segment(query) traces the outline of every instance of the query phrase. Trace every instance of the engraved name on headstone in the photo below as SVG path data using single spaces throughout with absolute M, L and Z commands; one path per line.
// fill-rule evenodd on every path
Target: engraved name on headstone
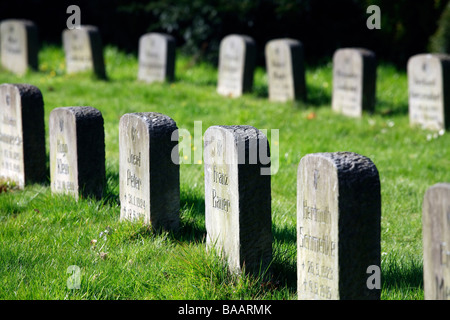
M 409 100 L 409 112 L 410 124 L 413 126 L 419 126 L 425 129 L 434 130 L 444 130 L 450 128 L 450 56 L 439 54 L 420 54 L 412 57 L 408 60 L 407 68 L 408 78 Z
M 105 157 L 104 124 L 102 115 L 100 111 L 92 107 L 87 106 L 77 107 L 60 107 L 52 110 L 49 119 L 50 153 L 50 171 L 51 189 L 53 193 L 62 193 L 71 194 L 77 199 L 81 196 L 85 198 L 88 197 L 101 198 L 105 187 Z
M 29 68 L 33 70 L 38 70 L 38 33 L 36 25 L 32 21 L 24 20 L 9 19 L 7 20 L 3 20 L 0 24 L 0 49 L 1 63 L 4 68 L 19 75 L 25 74 Z
M 119 171 L 121 212 L 120 219 L 134 220 L 142 218 L 145 224 L 149 224 L 155 230 L 163 229 L 168 230 L 176 230 L 179 226 L 180 196 L 179 164 L 172 160 L 173 151 L 178 159 L 178 131 L 175 121 L 166 115 L 154 112 L 130 113 L 122 116 L 119 125 L 119 150 L 120 154 Z
M 333 82 L 332 105 L 333 110 L 344 115 L 354 117 L 361 117 L 364 111 L 373 112 L 375 108 L 376 72 L 376 58 L 375 53 L 366 49 L 354 48 L 344 48 L 336 51 L 333 57 Z
M 423 223 L 423 254 L 424 298 L 427 300 L 450 300 L 450 183 L 438 183 L 429 188 L 424 196 L 422 221 Z
M 161 33 L 149 33 L 142 36 L 139 41 L 139 62 L 138 79 L 151 83 L 157 81 L 157 82 L 172 81 L 174 80 L 175 72 L 175 39 L 169 35 Z
M 239 97 L 244 93 L 252 90 L 255 64 L 256 47 L 253 39 L 249 36 L 232 34 L 223 38 L 220 44 L 218 74 L 217 92 L 221 95 L 232 97 Z
M 102 41 L 100 33 L 97 27 L 88 25 L 83 25 L 79 28 L 73 29 L 65 29 L 63 32 L 63 45 L 65 53 L 66 65 L 66 69 L 68 74 L 91 71 L 98 77 L 102 79 L 106 79 L 106 75 L 104 62 Z
M 231 272 L 236 273 L 246 272 L 261 273 L 267 271 L 272 258 L 271 205 L 271 196 L 270 175 L 263 172 L 270 167 L 270 160 L 269 147 L 266 136 L 259 130 L 250 126 L 213 126 L 208 128 L 204 135 L 205 189 L 205 220 L 207 235 L 207 248 L 215 250 L 226 259 Z
M 302 300 L 329 299 L 333 300 L 354 299 L 380 299 L 380 289 L 370 289 L 367 285 L 367 270 L 369 266 L 380 266 L 380 236 L 381 202 L 379 174 L 375 165 L 366 157 L 350 152 L 308 154 L 301 159 L 298 169 L 297 202 L 297 282 L 298 298 Z
M 42 95 L 40 91 L 37 87 L 26 84 L 2 84 L 0 87 L 0 177 L 7 180 L 14 181 L 19 188 L 23 188 L 28 182 L 43 182 L 47 177 L 46 164 L 45 133 L 44 114 L 44 104 Z
M 306 100 L 306 91 L 305 78 L 304 59 L 303 46 L 301 42 L 293 39 L 275 39 L 268 42 L 265 48 L 266 64 L 268 79 L 269 99 L 273 101 L 280 101 L 282 102 L 298 100 Z

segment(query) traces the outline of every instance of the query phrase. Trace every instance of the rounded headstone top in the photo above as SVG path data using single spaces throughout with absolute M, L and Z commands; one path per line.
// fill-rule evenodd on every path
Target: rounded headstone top
M 431 192 L 436 189 L 445 189 L 450 191 L 450 183 L 440 182 L 441 183 L 437 183 L 428 188 L 426 193 L 429 192 Z
M 236 142 L 237 141 L 248 141 L 254 139 L 265 139 L 266 137 L 264 133 L 256 128 L 252 126 L 248 125 L 218 125 L 216 126 L 211 126 L 207 131 L 211 129 L 218 129 L 223 130 L 232 134 Z
M 30 26 L 35 27 L 36 25 L 33 21 L 26 19 L 6 19 L 1 21 L 0 20 L 0 25 L 4 23 L 20 23 L 26 26 Z
M 327 160 L 334 165 L 339 172 L 345 172 L 349 171 L 356 172 L 371 172 L 375 175 L 378 175 L 378 171 L 376 167 L 372 161 L 368 157 L 352 152 L 333 152 L 319 153 L 309 154 L 302 158 L 300 163 L 311 157 L 318 157 L 323 158 Z
M 171 35 L 164 33 L 154 32 L 151 32 L 141 35 L 140 39 L 145 39 L 151 37 L 158 37 L 164 39 L 168 41 L 175 41 L 175 38 Z
M 81 25 L 77 28 L 73 29 L 64 29 L 63 33 L 83 32 L 94 33 L 98 33 L 99 31 L 98 27 L 93 25 Z
M 417 59 L 437 59 L 441 61 L 446 63 L 450 63 L 450 56 L 449 54 L 441 53 L 421 53 L 411 56 L 408 60 L 408 64 L 412 61 L 416 60 Z
M 97 32 L 99 30 L 97 26 L 91 25 L 80 25 L 80 28 L 77 30 L 84 30 L 93 32 Z M 72 30 L 76 30 L 78 29 L 74 29 Z
M 282 43 L 290 46 L 302 46 L 302 42 L 301 42 L 298 40 L 291 38 L 275 38 L 277 39 L 273 39 L 267 42 L 266 47 L 269 45 Z
M 122 116 L 125 117 L 134 117 L 139 119 L 145 123 L 148 128 L 148 130 L 154 133 L 160 133 L 171 132 L 177 128 L 176 122 L 170 117 L 164 114 L 156 112 L 139 112 L 137 113 L 129 113 Z
M 376 56 L 375 52 L 365 48 L 353 47 L 349 47 L 347 48 L 341 48 L 335 51 L 334 56 L 338 55 L 336 54 L 350 53 L 355 52 L 353 53 L 358 53 L 363 56 L 373 58 L 377 57 Z
M 67 107 L 59 107 L 51 111 L 59 111 L 61 110 L 66 111 L 72 114 L 76 117 L 93 117 L 102 116 L 100 111 L 93 107 L 89 106 L 69 106 Z
M 169 124 L 175 124 L 174 120 L 168 116 L 161 113 L 155 112 L 141 112 L 139 113 L 135 113 L 133 114 L 137 116 L 144 120 L 152 126 L 152 127 L 165 126 Z
M 247 43 L 255 44 L 255 40 L 251 37 L 247 35 L 241 34 L 230 34 L 226 36 L 222 39 L 222 41 L 226 40 L 235 39 L 243 40 Z
M 43 98 L 40 89 L 33 85 L 27 84 L 13 84 L 5 83 L 0 85 L 0 88 L 15 88 L 18 93 L 20 96 L 23 102 L 28 100 L 30 99 L 35 103 L 40 102 L 38 103 L 43 104 Z

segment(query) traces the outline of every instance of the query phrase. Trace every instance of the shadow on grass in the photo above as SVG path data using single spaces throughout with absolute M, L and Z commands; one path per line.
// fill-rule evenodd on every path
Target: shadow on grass
M 6 216 L 11 216 L 14 218 L 18 216 L 21 213 L 26 210 L 26 205 L 20 204 L 18 203 L 14 197 L 7 197 L 3 199 L 2 200 L 0 208 L 0 215 L 1 217 Z
M 382 287 L 385 292 L 399 291 L 404 294 L 415 291 L 423 290 L 423 268 L 422 264 L 412 259 L 408 260 L 404 257 L 401 261 L 399 257 L 393 257 L 382 262 Z
M 318 86 L 310 85 L 312 84 L 307 84 L 306 92 L 307 91 L 306 97 L 306 101 L 300 98 L 294 101 L 301 105 L 312 106 L 316 107 L 323 106 L 331 106 L 331 97 L 329 93 L 325 90 Z M 269 99 L 268 94 L 268 87 L 265 85 L 255 85 L 252 92 L 256 97 L 260 98 Z
M 175 83 L 173 84 L 180 83 L 189 83 L 193 85 L 200 86 L 213 87 L 217 87 L 217 79 L 198 79 L 200 78 L 193 79 L 181 76 L 177 76 L 177 74 L 174 79 L 171 83 Z
M 386 117 L 401 115 L 408 115 L 409 111 L 409 108 L 408 103 L 404 103 L 396 105 L 393 105 L 391 101 L 382 100 L 377 98 L 375 114 L 376 113 Z
M 204 198 L 200 196 L 196 195 L 192 193 L 182 194 L 180 204 L 181 209 L 180 226 L 179 230 L 173 234 L 174 238 L 179 241 L 192 242 L 203 242 L 206 238 L 205 215 L 205 209 Z
M 306 104 L 309 105 L 316 107 L 324 106 L 329 107 L 331 106 L 331 95 L 325 90 L 322 87 L 309 84 L 307 84 L 307 95 Z
M 267 85 L 264 85 L 254 84 L 252 91 L 252 93 L 256 95 L 259 98 L 268 98 L 268 89 Z
M 297 257 L 296 248 L 296 230 L 286 227 L 278 228 L 280 227 L 272 226 L 273 246 L 273 261 L 271 267 L 274 280 L 283 286 L 285 286 L 294 291 L 297 289 L 297 276 L 296 261 Z
M 296 230 L 288 227 L 280 227 L 272 226 L 273 246 L 273 260 L 271 266 L 271 283 L 285 286 L 291 290 L 296 291 L 297 272 L 296 265 Z M 205 242 L 206 235 L 205 218 L 205 208 L 204 197 L 190 193 L 188 194 L 182 194 L 181 201 L 181 222 L 179 231 L 172 234 L 173 240 L 184 242 Z
M 112 205 L 110 206 L 120 205 L 119 188 L 118 186 L 119 182 L 119 172 L 115 170 L 111 170 L 110 168 L 106 168 L 106 175 L 105 188 L 103 194 L 102 201 L 107 204 Z

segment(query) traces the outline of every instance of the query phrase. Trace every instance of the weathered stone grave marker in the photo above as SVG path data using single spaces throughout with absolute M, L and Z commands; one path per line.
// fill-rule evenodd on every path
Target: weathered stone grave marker
M 73 195 L 77 200 L 81 194 L 82 197 L 90 197 L 101 198 L 105 185 L 105 157 L 104 124 L 102 115 L 100 111 L 92 107 L 86 106 L 79 107 L 63 107 L 57 108 L 51 111 L 49 121 L 50 151 L 50 168 L 51 190 L 55 193 L 65 193 Z
M 1 22 L 0 25 L 0 49 L 1 63 L 4 68 L 13 72 L 19 75 L 25 74 L 29 68 L 36 70 L 38 69 L 38 33 L 36 25 L 32 21 L 24 20 L 9 19 Z
M 423 247 L 424 253 L 423 257 L 424 263 L 423 267 L 424 279 L 424 298 L 427 300 L 450 300 L 450 183 L 438 183 L 428 189 L 424 197 L 422 223 L 423 221 Z
M 320 299 L 379 299 L 381 289 L 369 289 L 367 283 L 368 277 L 367 270 L 370 265 L 380 267 L 380 235 L 381 201 L 379 175 L 376 166 L 366 157 L 351 152 L 338 152 L 334 153 L 319 153 L 307 155 L 301 159 L 298 169 L 297 202 L 297 282 L 298 296 L 299 300 Z
M 306 100 L 306 89 L 303 46 L 301 42 L 293 39 L 275 39 L 268 42 L 265 48 L 266 64 L 268 79 L 269 99 L 273 101 L 280 101 L 282 102 L 298 100 Z
M 138 79 L 151 83 L 156 81 L 158 82 L 173 81 L 175 76 L 175 39 L 169 35 L 161 33 L 149 33 L 142 36 L 139 41 L 139 62 Z
M 272 258 L 271 207 L 271 197 L 270 174 L 270 159 L 269 148 L 266 136 L 259 130 L 250 126 L 213 126 L 208 128 L 204 135 L 205 195 L 205 221 L 207 233 L 207 248 L 216 250 L 227 260 L 230 270 L 235 273 L 241 273 L 245 267 L 245 271 L 255 273 L 267 271 Z
M 106 78 L 105 68 L 103 54 L 103 48 L 100 33 L 97 27 L 88 25 L 83 25 L 78 29 L 65 29 L 63 32 L 63 45 L 65 53 L 66 65 L 66 69 L 68 74 L 80 72 L 91 71 L 98 77 L 102 79 Z
M 143 218 L 145 224 L 150 224 L 154 230 L 162 229 L 171 230 L 176 230 L 179 226 L 180 195 L 178 141 L 178 130 L 174 120 L 163 114 L 152 112 L 145 113 L 130 113 L 122 116 L 119 125 L 119 150 L 120 154 L 119 169 L 121 212 L 120 218 L 130 220 Z
M 255 64 L 256 47 L 253 39 L 249 36 L 232 34 L 223 38 L 220 44 L 219 55 L 218 80 L 217 91 L 221 95 L 233 97 L 239 97 L 244 93 L 252 90 Z
M 41 92 L 37 87 L 26 84 L 1 84 L 0 90 L 0 178 L 15 182 L 18 187 L 22 188 L 29 182 L 43 182 L 46 178 L 46 161 L 45 138 L 44 109 L 44 104 Z
M 354 117 L 361 117 L 364 109 L 364 111 L 373 112 L 375 108 L 376 76 L 376 58 L 375 53 L 367 49 L 353 48 L 344 48 L 336 51 L 333 57 L 333 82 L 332 105 L 333 110 L 344 115 Z
M 450 128 L 450 56 L 439 54 L 420 54 L 412 57 L 408 60 L 407 68 L 408 78 L 409 100 L 409 112 L 410 124 L 413 126 L 418 125 L 425 129 L 434 130 L 444 130 Z

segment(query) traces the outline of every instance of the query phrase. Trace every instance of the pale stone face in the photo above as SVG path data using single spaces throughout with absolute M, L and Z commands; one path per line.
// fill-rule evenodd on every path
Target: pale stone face
M 173 80 L 174 76 L 175 52 L 175 41 L 173 37 L 164 34 L 152 33 L 141 36 L 139 43 L 139 64 L 138 79 L 151 83 L 156 81 L 157 82 L 169 81 Z
M 205 133 L 205 147 L 204 151 L 205 169 L 205 221 L 207 232 L 207 248 L 216 250 L 225 257 L 232 272 L 241 273 L 245 264 L 246 271 L 253 272 L 261 267 L 264 271 L 270 262 L 272 255 L 271 247 L 272 237 L 271 230 L 270 175 L 262 175 L 260 170 L 270 164 L 263 165 L 253 152 L 257 152 L 258 148 L 267 148 L 267 141 L 264 135 L 258 130 L 249 126 L 212 126 Z
M 151 113 L 136 113 L 126 114 L 121 117 L 119 125 L 119 137 L 120 159 L 119 178 L 120 182 L 121 220 L 128 220 L 143 219 L 145 224 L 149 224 L 155 229 L 177 229 L 179 224 L 180 195 L 179 184 L 179 165 L 172 161 L 172 153 L 178 154 L 177 144 L 178 140 L 176 123 L 169 117 L 162 114 L 149 112 Z
M 335 299 L 380 299 L 380 289 L 369 289 L 367 285 L 368 274 L 365 272 L 370 265 L 380 267 L 380 235 L 381 201 L 379 177 L 376 167 L 368 158 L 349 152 L 339 152 L 335 153 L 320 153 L 307 155 L 301 159 L 298 169 L 297 200 L 297 279 L 298 300 Z
M 42 96 L 40 90 L 36 87 L 26 84 L 1 84 L 0 90 L 0 177 L 15 182 L 19 188 L 23 188 L 28 181 L 42 182 L 46 174 L 45 164 L 46 160 L 45 147 L 44 109 Z
M 64 47 L 66 54 L 66 68 L 68 74 L 73 73 L 85 71 L 93 69 L 92 54 L 88 32 L 85 30 L 72 29 L 74 30 L 64 30 L 63 37 Z
M 450 300 L 450 183 L 439 183 L 429 188 L 425 195 L 423 205 L 423 214 L 422 218 L 423 222 L 424 278 L 424 295 L 426 300 Z
M 357 117 L 361 116 L 362 110 L 362 69 L 363 65 L 361 56 L 356 52 L 352 50 L 343 50 L 334 55 L 333 62 L 333 98 L 332 109 L 346 115 Z
M 57 193 L 72 194 L 77 200 L 81 194 L 84 197 L 93 196 L 101 199 L 105 183 L 105 152 L 103 119 L 100 111 L 92 107 L 85 107 L 63 107 L 54 109 L 50 114 L 49 123 L 50 149 L 50 172 L 51 188 L 52 192 Z
M 149 174 L 150 170 L 149 133 L 145 124 L 140 118 L 132 115 L 124 115 L 121 119 L 119 126 L 120 169 L 121 219 L 133 220 L 143 218 L 146 224 L 150 222 L 150 183 Z
M 105 77 L 105 73 L 103 57 L 103 52 L 100 34 L 97 28 L 93 26 L 81 26 L 80 29 L 65 29 L 63 32 L 63 45 L 65 53 L 66 65 L 66 70 L 68 74 L 89 71 L 95 72 L 99 77 Z
M 51 189 L 53 193 L 63 193 L 72 194 L 77 200 L 79 195 L 77 146 L 76 135 L 76 120 L 75 116 L 69 109 L 63 108 L 57 108 L 52 111 L 49 120 L 50 144 L 50 171 Z
M 300 42 L 292 39 L 276 39 L 268 42 L 265 49 L 267 73 L 268 77 L 269 100 L 284 102 L 304 98 L 306 89 L 305 88 L 303 58 L 303 50 Z
M 319 157 L 305 157 L 299 167 L 297 208 L 298 212 L 297 220 L 298 266 L 298 285 L 299 299 L 339 299 L 338 279 L 339 275 L 338 252 L 338 189 L 338 180 L 336 167 L 328 159 Z
M 37 69 L 38 42 L 37 37 L 37 28 L 32 22 L 24 20 L 5 20 L 0 25 L 0 36 L 1 62 L 3 67 L 19 75 L 25 74 L 29 67 Z
M 333 57 L 333 84 L 332 109 L 337 112 L 352 117 L 361 117 L 363 110 L 367 110 L 372 111 L 374 107 L 375 91 L 375 67 L 374 54 L 367 50 L 346 48 L 337 50 Z
M 21 102 L 19 90 L 14 85 L 1 85 L 0 88 L 1 121 L 0 132 L 1 136 L 0 145 L 0 176 L 9 180 L 15 181 L 20 188 L 23 188 L 25 184 L 25 180 L 23 144 L 22 115 Z
M 254 60 L 254 44 L 252 39 L 248 37 L 237 35 L 229 35 L 222 40 L 220 46 L 219 59 L 217 92 L 222 95 L 226 96 L 235 97 L 241 96 L 245 92 L 251 90 L 253 82 Z
M 234 141 L 234 137 L 229 131 L 218 128 L 209 128 L 205 134 L 205 219 L 207 234 L 207 246 L 217 248 L 219 252 L 223 250 L 227 256 L 231 269 L 240 270 L 239 239 L 239 203 L 238 180 L 237 164 L 238 156 L 233 145 Z
M 409 110 L 410 124 L 419 126 L 425 129 L 434 130 L 438 130 L 445 129 L 445 107 L 450 106 L 450 102 L 445 102 L 444 85 L 444 67 L 449 68 L 448 64 L 443 64 L 443 59 L 450 61 L 448 57 L 446 59 L 441 56 L 429 54 L 421 54 L 413 56 L 409 59 L 407 67 L 408 77 L 409 103 Z

